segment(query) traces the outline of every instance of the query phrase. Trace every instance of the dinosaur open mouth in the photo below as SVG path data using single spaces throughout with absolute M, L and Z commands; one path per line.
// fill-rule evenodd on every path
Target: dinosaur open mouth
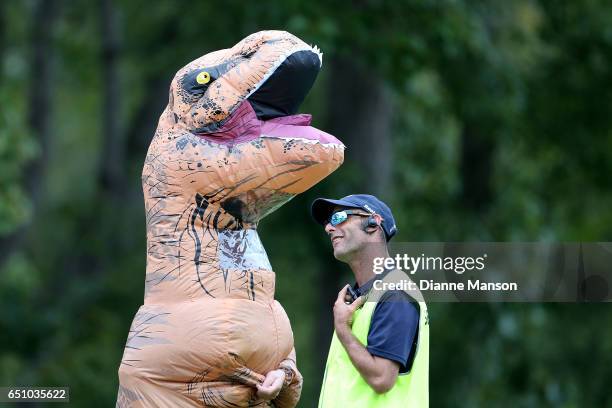
M 248 99 L 260 121 L 283 116 L 294 115 L 312 86 L 321 67 L 320 55 L 312 50 L 301 50 L 290 55 L 285 60 L 263 84 Z

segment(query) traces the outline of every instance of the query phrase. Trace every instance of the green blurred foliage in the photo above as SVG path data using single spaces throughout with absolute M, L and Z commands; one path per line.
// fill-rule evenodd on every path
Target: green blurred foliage
M 349 59 L 393 90 L 392 184 L 388 197 L 403 241 L 607 241 L 612 234 L 611 127 L 612 5 L 603 1 L 414 1 L 245 2 L 115 0 L 120 32 L 121 121 L 128 147 L 124 193 L 118 201 L 100 186 L 98 178 L 103 140 L 100 11 L 95 3 L 79 0 L 61 3 L 61 12 L 53 28 L 53 132 L 40 202 L 32 203 L 23 184 L 27 166 L 40 155 L 37 137 L 27 125 L 28 93 L 36 85 L 36 68 L 28 65 L 34 1 L 3 3 L 0 112 L 0 237 L 7 237 L 29 222 L 24 244 L 14 251 L 0 271 L 0 385 L 70 385 L 73 405 L 107 407 L 115 403 L 118 367 L 131 320 L 144 295 L 145 232 L 140 177 L 145 151 L 164 103 L 155 104 L 155 117 L 138 126 L 141 110 L 153 98 L 156 81 L 167 85 L 177 68 L 209 51 L 230 46 L 249 33 L 263 29 L 285 29 L 320 47 L 325 52 L 323 73 L 301 109 L 313 113 L 315 125 L 327 130 L 329 108 L 335 102 L 326 91 L 334 79 L 324 67 L 335 58 Z M 477 407 L 612 407 L 608 384 L 612 373 L 612 311 L 606 305 L 516 304 L 431 304 L 431 405 Z M 308 203 L 318 195 L 340 196 L 350 192 L 367 192 L 358 175 L 337 173 L 260 222 L 261 235 L 277 275 L 277 296 L 292 320 L 299 364 L 305 379 L 301 408 L 316 405 L 326 351 L 317 338 L 321 311 L 334 300 L 321 297 L 322 274 L 339 274 L 339 283 L 352 279 L 347 266 L 335 262 L 322 232 L 307 216 Z M 482 155 L 465 156 L 466 144 L 484 149 Z
M 26 194 L 20 182 L 22 174 L 29 161 L 35 157 L 37 152 L 37 145 L 29 134 L 23 120 L 19 120 L 20 112 L 13 106 L 7 103 L 0 117 L 0 235 L 8 234 L 29 218 L 30 214 L 29 202 Z M 12 100 L 7 91 L 4 95 L 0 95 L 0 100 L 7 101 Z
M 16 19 L 17 15 L 21 11 L 19 7 L 6 8 L 4 19 L 14 21 L 14 24 L 3 25 L 1 29 L 2 37 L 0 44 L 2 83 L 0 87 L 0 100 L 2 104 L 2 110 L 0 114 L 0 236 L 10 233 L 26 221 L 30 215 L 30 207 L 26 192 L 22 182 L 22 175 L 30 161 L 38 155 L 38 150 L 32 134 L 28 129 L 26 105 L 27 92 L 25 86 L 27 79 L 27 73 L 26 50 L 13 44 L 23 43 L 25 23 Z

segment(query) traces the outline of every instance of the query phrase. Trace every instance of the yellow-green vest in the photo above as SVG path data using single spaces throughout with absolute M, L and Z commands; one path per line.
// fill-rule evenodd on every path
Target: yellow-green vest
M 427 308 L 425 301 L 419 301 L 419 326 L 416 352 L 410 372 L 399 375 L 394 386 L 387 392 L 383 394 L 378 394 L 368 385 L 350 360 L 349 356 L 334 332 L 327 361 L 319 403 L 319 408 L 423 408 L 429 406 L 428 382 L 429 374 L 429 326 Z M 357 310 L 353 317 L 352 333 L 366 347 L 371 318 L 377 303 L 369 299 L 361 309 Z

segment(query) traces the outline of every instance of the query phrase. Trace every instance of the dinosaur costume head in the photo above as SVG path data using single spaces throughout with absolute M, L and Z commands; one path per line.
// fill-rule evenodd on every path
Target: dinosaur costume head
M 210 53 L 190 63 L 178 71 L 171 83 L 169 103 L 161 116 L 144 164 L 142 178 L 145 201 L 147 236 L 147 265 L 144 302 L 134 319 L 119 372 L 120 382 L 117 407 L 177 406 L 294 408 L 299 398 L 302 381 L 296 366 L 290 322 L 280 304 L 274 300 L 275 275 L 256 231 L 259 220 L 330 174 L 343 162 L 344 145 L 334 137 L 310 126 L 311 116 L 295 114 L 314 81 L 321 66 L 321 54 L 291 34 L 279 31 L 267 31 L 251 35 L 231 48 Z M 278 397 L 272 402 L 258 400 L 255 387 L 269 371 L 281 367 L 290 373 Z
M 210 134 L 222 130 L 229 118 L 243 102 L 248 101 L 259 119 L 264 120 L 295 114 L 299 106 L 312 86 L 322 64 L 322 56 L 317 48 L 312 48 L 291 34 L 282 32 L 269 31 L 250 35 L 232 48 L 211 53 L 197 59 L 180 70 L 174 78 L 169 108 L 174 112 L 190 131 L 200 134 Z
M 294 115 L 314 82 L 323 62 L 321 53 L 291 34 L 280 31 L 265 31 L 250 35 L 232 48 L 213 52 L 195 60 L 179 70 L 172 81 L 169 103 L 160 120 L 158 135 L 163 143 L 171 142 L 181 157 L 199 172 L 189 174 L 189 186 L 196 204 L 198 196 L 215 203 L 233 216 L 235 224 L 254 223 L 292 197 L 310 187 L 337 168 L 342 163 L 344 146 L 333 136 L 309 126 L 311 119 L 310 115 Z M 202 170 L 213 174 L 203 175 Z

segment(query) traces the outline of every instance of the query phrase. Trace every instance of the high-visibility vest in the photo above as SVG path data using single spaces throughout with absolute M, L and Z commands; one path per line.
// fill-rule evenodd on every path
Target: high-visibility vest
M 419 301 L 419 326 L 416 352 L 410 372 L 399 375 L 394 386 L 386 393 L 378 394 L 369 386 L 352 363 L 345 349 L 334 332 L 327 361 L 319 403 L 319 408 L 421 408 L 429 406 L 428 382 L 429 372 L 429 326 L 427 308 L 425 301 Z M 367 301 L 362 308 L 357 310 L 353 316 L 352 332 L 359 341 L 366 346 L 372 315 L 378 302 Z

